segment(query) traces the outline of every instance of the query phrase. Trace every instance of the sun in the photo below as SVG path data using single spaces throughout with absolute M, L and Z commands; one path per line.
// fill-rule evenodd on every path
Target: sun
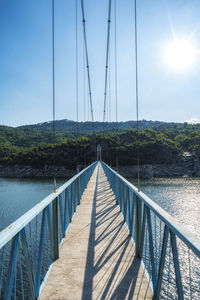
M 174 39 L 174 40 L 170 42 L 165 46 L 164 51 L 164 60 L 167 65 L 172 69 L 176 71 L 183 71 L 190 68 L 194 65 L 197 51 L 196 50 L 193 44 L 190 40 L 186 39 Z

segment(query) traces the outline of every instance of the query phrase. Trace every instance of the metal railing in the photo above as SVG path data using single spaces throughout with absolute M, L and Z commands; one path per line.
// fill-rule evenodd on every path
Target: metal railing
M 172 217 L 149 198 L 141 192 L 138 192 L 137 188 L 104 163 L 101 162 L 105 173 L 116 198 L 117 204 L 119 205 L 125 221 L 135 244 L 135 248 L 136 256 L 141 257 L 144 264 L 144 269 L 149 275 L 149 281 L 151 282 L 155 299 L 200 299 L 200 243 L 199 239 L 181 225 Z
M 60 187 L 56 192 L 51 194 L 0 233 L 0 299 L 18 299 L 23 300 L 32 299 L 36 299 L 39 295 L 41 285 L 50 266 L 59 256 L 59 247 L 61 242 L 64 237 L 69 224 L 76 210 L 77 205 L 79 205 L 81 197 L 98 162 L 94 163 L 76 175 Z

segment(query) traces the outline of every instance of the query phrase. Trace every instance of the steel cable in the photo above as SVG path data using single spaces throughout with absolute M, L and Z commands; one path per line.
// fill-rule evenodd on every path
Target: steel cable
M 107 39 L 106 54 L 106 58 L 105 75 L 105 79 L 104 96 L 104 102 L 103 119 L 103 124 L 105 121 L 106 106 L 107 94 L 108 78 L 108 64 L 109 56 L 110 40 L 110 31 L 111 15 L 111 0 L 109 0 L 108 16 L 108 20 L 107 35 Z
M 52 88 L 53 106 L 53 122 L 52 126 L 53 134 L 53 169 L 54 167 L 53 174 L 54 174 L 53 176 L 54 192 L 56 192 L 56 184 L 55 167 L 56 160 L 55 157 L 56 153 L 55 152 L 55 15 L 54 11 L 55 9 L 54 4 L 54 0 L 52 0 Z
M 118 77 L 117 70 L 118 72 L 117 67 L 117 9 L 116 0 L 115 0 L 114 11 L 114 16 L 115 38 L 115 100 L 116 116 L 116 122 L 117 124 L 118 125 Z M 117 126 L 117 128 L 119 127 Z
M 137 0 L 134 0 L 134 14 L 135 20 L 134 24 L 135 42 L 135 87 L 136 105 L 136 111 L 137 129 L 137 175 L 138 187 L 138 191 L 140 191 L 140 169 L 139 171 L 140 164 L 139 137 L 139 98 L 138 79 L 138 39 L 137 20 Z
M 82 16 L 83 29 L 84 41 L 85 49 L 86 63 L 87 73 L 88 81 L 89 97 L 90 101 L 91 117 L 93 129 L 93 134 L 94 132 L 94 124 L 93 107 L 92 99 L 91 84 L 90 74 L 89 63 L 88 53 L 87 38 L 86 34 L 85 17 L 84 6 L 84 2 L 85 1 L 81 0 Z
M 76 51 L 75 49 L 76 55 L 76 59 L 75 57 L 76 63 L 75 62 L 76 70 L 75 74 L 76 80 L 76 112 L 77 130 L 77 139 L 78 137 L 78 129 L 79 113 L 79 108 L 78 110 L 79 104 L 79 95 L 78 88 L 79 84 L 78 71 L 78 9 L 77 0 L 75 2 L 75 45 Z
M 85 127 L 86 117 L 86 88 L 85 67 L 86 67 L 85 60 L 85 55 L 84 40 L 83 41 L 83 97 L 84 113 L 84 125 Z M 84 146 L 84 167 L 86 167 L 86 150 Z M 84 128 L 83 130 L 83 135 L 84 133 Z M 89 113 L 88 114 L 89 116 Z M 85 128 L 86 130 L 86 127 Z
M 76 165 L 76 170 L 78 174 L 79 172 L 79 164 L 78 160 L 79 156 L 78 142 L 79 134 L 79 123 L 78 125 L 79 117 L 79 93 L 78 89 L 79 87 L 78 68 L 78 5 L 77 0 L 75 2 L 75 83 L 76 103 L 76 131 L 75 135 L 76 139 L 76 154 L 77 158 Z
M 111 97 L 112 99 L 111 90 L 111 64 L 110 51 L 109 53 L 109 102 L 108 109 L 109 107 L 108 112 L 108 121 L 111 122 Z
M 83 43 L 83 100 L 84 104 L 83 102 L 84 108 L 84 123 L 86 120 L 86 93 L 85 78 L 85 55 L 84 40 Z
M 89 63 L 88 49 L 87 42 L 86 28 L 85 23 L 86 23 L 85 18 L 84 6 L 84 2 L 85 1 L 81 0 L 82 15 L 83 33 L 84 39 L 85 51 L 86 63 L 87 73 L 88 83 L 89 99 L 91 114 L 92 129 L 92 133 L 93 137 L 92 136 L 92 141 L 94 145 L 94 148 L 97 148 L 97 144 L 95 134 L 94 122 L 93 105 L 92 99 L 91 84 L 90 72 Z
M 118 77 L 117 60 L 117 7 L 116 0 L 115 0 L 114 4 L 114 23 L 115 41 L 115 100 L 116 118 L 116 130 L 118 133 Z M 116 139 L 117 143 L 116 152 L 116 170 L 118 173 L 119 156 L 119 150 L 118 143 L 118 139 Z

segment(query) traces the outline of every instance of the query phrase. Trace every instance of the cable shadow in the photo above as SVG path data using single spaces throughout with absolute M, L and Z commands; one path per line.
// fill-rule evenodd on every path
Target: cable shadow
M 84 279 L 82 294 L 82 300 L 88 300 L 92 299 L 93 285 L 93 278 L 95 274 L 95 271 L 93 265 L 94 265 L 95 237 L 95 228 L 96 224 L 95 220 L 96 216 L 96 205 L 97 193 L 97 189 L 99 174 L 99 165 L 98 168 L 96 182 L 92 208 L 91 223 L 89 238 L 88 245 L 87 257 L 86 262 L 85 272 Z
M 116 201 L 109 189 L 107 189 L 107 181 L 105 181 L 104 173 L 100 165 L 98 169 L 92 211 L 91 224 L 86 262 L 82 295 L 82 300 L 103 299 L 130 299 L 137 297 L 136 285 L 141 265 L 140 259 L 134 257 L 134 250 L 130 236 L 121 219 L 119 208 L 116 203 Z M 102 197 L 103 189 L 105 182 L 106 184 L 106 189 Z M 112 197 L 112 202 L 110 199 Z

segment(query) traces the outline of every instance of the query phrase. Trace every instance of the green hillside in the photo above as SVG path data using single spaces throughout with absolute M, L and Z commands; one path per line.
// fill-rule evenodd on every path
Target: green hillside
M 7 165 L 29 165 L 38 167 L 46 165 L 51 165 L 53 160 L 52 155 L 54 146 L 56 151 L 56 164 L 60 166 L 62 165 L 66 166 L 75 167 L 77 163 L 88 163 L 96 159 L 96 144 L 102 144 L 102 157 L 104 161 L 114 165 L 116 161 L 116 154 L 118 151 L 119 161 L 119 165 L 125 165 L 136 164 L 137 141 L 139 146 L 140 158 L 140 163 L 171 163 L 181 161 L 182 155 L 185 151 L 191 152 L 194 158 L 199 158 L 200 132 L 200 125 L 190 125 L 186 123 L 170 123 L 147 121 L 140 121 L 140 126 L 139 137 L 137 140 L 136 121 L 124 122 L 120 122 L 116 131 L 116 123 L 105 123 L 105 133 L 102 133 L 103 127 L 103 122 L 95 122 L 95 135 L 91 135 L 91 122 L 79 123 L 77 128 L 77 122 L 62 120 L 56 122 L 55 146 L 53 142 L 52 129 L 52 123 L 44 123 L 33 125 L 22 126 L 16 128 L 4 126 L 0 126 L 0 164 Z

